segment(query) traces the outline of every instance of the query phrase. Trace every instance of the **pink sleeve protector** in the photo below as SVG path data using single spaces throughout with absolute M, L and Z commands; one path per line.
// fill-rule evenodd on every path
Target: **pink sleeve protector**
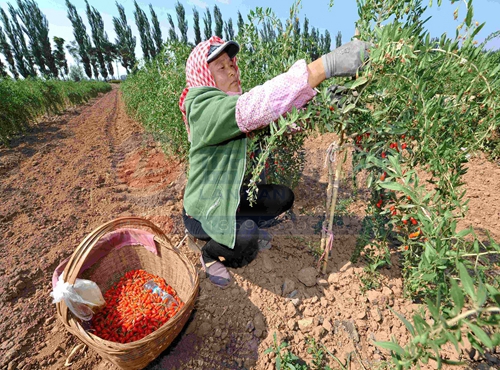
M 308 84 L 308 72 L 305 60 L 299 60 L 286 72 L 268 81 L 262 85 L 257 86 L 241 96 L 238 100 L 236 106 L 236 121 L 241 131 L 245 133 L 264 127 L 276 120 L 281 116 L 291 111 L 293 107 L 301 108 L 317 94 Z

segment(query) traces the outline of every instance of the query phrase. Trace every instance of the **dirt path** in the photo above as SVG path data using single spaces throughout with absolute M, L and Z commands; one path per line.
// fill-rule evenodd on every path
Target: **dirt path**
M 123 215 L 135 215 L 147 218 L 178 240 L 182 237 L 183 227 L 179 216 L 185 180 L 183 164 L 165 158 L 158 146 L 139 124 L 128 118 L 118 90 L 113 91 L 84 105 L 43 121 L 31 132 L 8 148 L 0 148 L 0 315 L 0 369 L 62 369 L 67 357 L 78 341 L 55 320 L 55 308 L 50 297 L 52 273 L 59 262 L 68 256 L 85 236 L 102 223 Z M 312 252 L 319 243 L 317 231 L 325 185 L 322 175 L 323 154 L 331 137 L 311 138 L 307 143 L 308 163 L 303 182 L 296 191 L 295 221 L 285 219 L 272 229 L 275 239 L 272 250 L 263 253 L 248 267 L 231 271 L 235 281 L 230 288 L 223 291 L 212 287 L 206 279 L 202 279 L 199 298 L 192 318 L 174 344 L 150 365 L 147 369 L 274 369 L 273 356 L 263 352 L 273 344 L 273 334 L 290 343 L 290 350 L 306 361 L 311 359 L 307 351 L 308 337 L 320 341 L 343 362 L 351 359 L 353 369 L 361 368 L 360 361 L 368 368 L 378 367 L 386 357 L 371 344 L 372 339 L 388 340 L 391 334 L 404 341 L 407 337 L 403 325 L 386 308 L 386 303 L 406 315 L 416 307 L 401 297 L 402 281 L 397 267 L 384 270 L 382 286 L 377 290 L 362 295 L 359 276 L 364 266 L 349 263 L 362 215 L 362 201 L 350 204 L 349 213 L 335 232 L 334 259 L 326 276 L 318 276 L 310 268 L 316 263 Z M 495 240 L 500 241 L 500 168 L 480 157 L 471 162 L 466 179 L 471 199 L 471 213 L 464 223 L 490 230 Z M 113 369 L 95 353 L 88 349 L 74 357 L 72 369 Z M 185 254 L 199 267 L 198 257 L 184 246 Z M 339 366 L 330 356 L 326 361 L 333 369 Z M 349 198 L 349 188 L 344 188 L 344 197 Z

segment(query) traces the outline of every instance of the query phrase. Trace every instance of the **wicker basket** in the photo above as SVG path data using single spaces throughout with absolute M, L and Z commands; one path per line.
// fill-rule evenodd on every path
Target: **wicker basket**
M 57 315 L 68 330 L 88 346 L 93 349 L 104 359 L 109 361 L 122 369 L 142 369 L 168 347 L 180 332 L 191 314 L 199 289 L 199 279 L 195 268 L 191 262 L 173 246 L 171 241 L 160 229 L 150 222 L 144 219 L 127 217 L 114 220 L 102 225 L 88 235 L 81 243 L 70 258 L 64 270 L 64 281 L 74 284 L 77 277 L 91 280 L 97 283 L 102 292 L 106 291 L 128 271 L 135 269 L 143 269 L 148 272 L 164 278 L 168 284 L 172 286 L 185 304 L 177 314 L 160 328 L 140 340 L 124 344 L 108 341 L 94 335 L 83 328 L 80 320 L 73 316 L 63 301 L 57 304 Z M 124 247 L 120 249 L 114 249 L 80 275 L 80 271 L 91 251 L 101 237 L 114 230 L 126 228 L 136 229 L 146 227 L 153 231 L 158 255 L 153 254 L 140 245 Z

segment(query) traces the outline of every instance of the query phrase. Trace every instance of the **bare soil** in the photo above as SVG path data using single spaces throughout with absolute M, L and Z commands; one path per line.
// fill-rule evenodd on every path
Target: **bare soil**
M 55 316 L 55 306 L 50 298 L 52 272 L 62 260 L 70 255 L 83 238 L 99 225 L 121 216 L 134 215 L 150 220 L 179 242 L 185 234 L 180 215 L 185 182 L 185 164 L 165 157 L 160 147 L 142 127 L 126 115 L 119 89 L 110 92 L 80 107 L 69 109 L 63 114 L 45 119 L 31 131 L 0 150 L 0 318 L 0 369 L 62 369 L 67 358 L 79 341 L 67 332 Z M 174 343 L 146 368 L 155 369 L 274 369 L 274 356 L 263 352 L 272 345 L 275 332 L 279 342 L 287 340 L 290 351 L 309 363 L 308 342 L 312 337 L 351 369 L 381 369 L 389 355 L 372 345 L 373 340 L 389 340 L 393 336 L 404 343 L 409 338 L 403 325 L 387 307 L 408 316 L 419 306 L 403 298 L 401 276 L 396 256 L 392 268 L 382 270 L 380 288 L 363 293 L 360 279 L 365 265 L 349 263 L 363 216 L 365 194 L 360 190 L 351 203 L 353 189 L 348 177 L 342 182 L 340 198 L 345 202 L 345 214 L 334 231 L 335 239 L 332 256 L 326 276 L 316 273 L 317 250 L 320 238 L 319 227 L 324 210 L 326 183 L 324 164 L 325 151 L 335 136 L 325 135 L 307 139 L 307 162 L 303 180 L 295 191 L 294 217 L 286 215 L 270 230 L 274 235 L 273 247 L 244 268 L 231 270 L 235 282 L 225 291 L 214 287 L 201 274 L 200 293 L 191 319 Z M 486 229 L 496 241 L 500 242 L 500 168 L 480 155 L 470 160 L 465 178 L 470 211 L 459 227 L 471 225 L 486 236 Z M 115 369 L 87 347 L 72 356 L 72 369 Z M 480 360 L 476 353 L 469 367 L 486 369 L 500 367 L 498 354 L 487 361 Z M 181 249 L 199 269 L 198 256 L 184 245 Z M 325 363 L 334 368 L 340 368 L 335 359 L 327 354 Z M 446 354 L 456 359 L 457 355 L 450 349 Z

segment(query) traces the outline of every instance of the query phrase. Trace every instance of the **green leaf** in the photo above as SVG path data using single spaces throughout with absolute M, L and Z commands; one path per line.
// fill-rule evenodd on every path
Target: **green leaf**
M 473 248 L 475 252 L 476 253 L 480 253 L 479 244 L 478 240 L 476 239 L 475 241 L 474 239 Z
M 364 76 L 357 78 L 352 84 L 350 87 L 350 89 L 355 89 L 355 88 L 364 84 L 368 82 L 368 79 Z
M 439 310 L 433 302 L 429 300 L 427 300 L 426 303 L 427 303 L 427 307 L 433 318 L 435 322 L 438 322 L 440 318 L 440 315 Z
M 415 335 L 415 331 L 413 325 L 401 314 L 395 311 L 391 308 L 390 310 L 403 322 L 405 326 L 411 334 L 413 336 Z
M 405 352 L 403 348 L 396 343 L 392 342 L 383 342 L 375 341 L 374 344 L 382 348 L 387 349 L 396 353 L 400 355 L 400 356 L 404 356 Z
M 499 71 L 500 73 L 500 62 L 497 67 L 490 73 L 489 77 L 492 78 L 496 76 Z
M 459 267 L 459 274 L 461 282 L 465 292 L 469 295 L 469 297 L 475 301 L 476 301 L 476 296 L 473 281 L 464 265 L 461 262 L 458 267 Z
M 489 348 L 493 348 L 493 343 L 487 334 L 478 326 L 468 321 L 465 321 L 465 322 L 480 341 Z
M 355 108 L 355 104 L 352 103 L 348 105 L 344 107 L 343 106 L 342 113 L 342 114 L 346 114 L 347 113 L 353 109 Z
M 367 188 L 370 188 L 372 184 L 373 180 L 373 174 L 371 171 L 367 178 Z
M 421 278 L 422 278 L 423 281 L 427 281 L 430 282 L 434 281 L 437 275 L 436 273 L 425 273 L 427 274 L 423 274 Z M 430 248 L 426 248 L 426 253 L 427 251 Z M 429 258 L 428 254 L 427 257 Z
M 470 27 L 472 22 L 473 12 L 473 8 L 471 0 L 469 3 L 468 1 L 468 9 L 466 17 L 465 22 L 468 28 L 469 27 Z
M 451 287 L 450 294 L 455 306 L 454 311 L 457 315 L 460 313 L 464 305 L 464 296 L 462 291 L 455 280 L 456 279 L 450 278 Z
M 443 331 L 445 336 L 448 340 L 450 342 L 453 344 L 458 354 L 459 352 L 459 344 L 454 334 L 449 331 L 445 330 Z
M 468 235 L 472 232 L 472 229 L 471 228 L 467 228 L 467 229 L 462 230 L 456 234 L 460 238 L 462 238 Z
M 481 30 L 485 25 L 484 21 L 482 24 L 481 24 L 477 27 L 476 28 L 472 33 L 470 36 L 471 39 L 473 39 Z M 478 49 L 480 49 L 479 47 Z
M 399 191 L 404 192 L 405 188 L 400 184 L 396 182 L 381 182 L 380 185 L 383 188 L 390 190 Z
M 495 301 L 498 306 L 500 306 L 500 291 L 494 287 L 488 284 L 486 284 L 486 286 L 492 299 Z
M 428 331 L 430 327 L 428 323 L 418 314 L 415 314 L 413 317 L 413 321 L 415 326 L 416 332 L 420 334 L 423 334 Z
M 485 303 L 487 299 L 487 289 L 483 283 L 481 279 L 479 279 L 478 282 L 477 293 L 476 291 L 477 297 L 477 301 L 476 303 L 478 307 L 482 307 Z

